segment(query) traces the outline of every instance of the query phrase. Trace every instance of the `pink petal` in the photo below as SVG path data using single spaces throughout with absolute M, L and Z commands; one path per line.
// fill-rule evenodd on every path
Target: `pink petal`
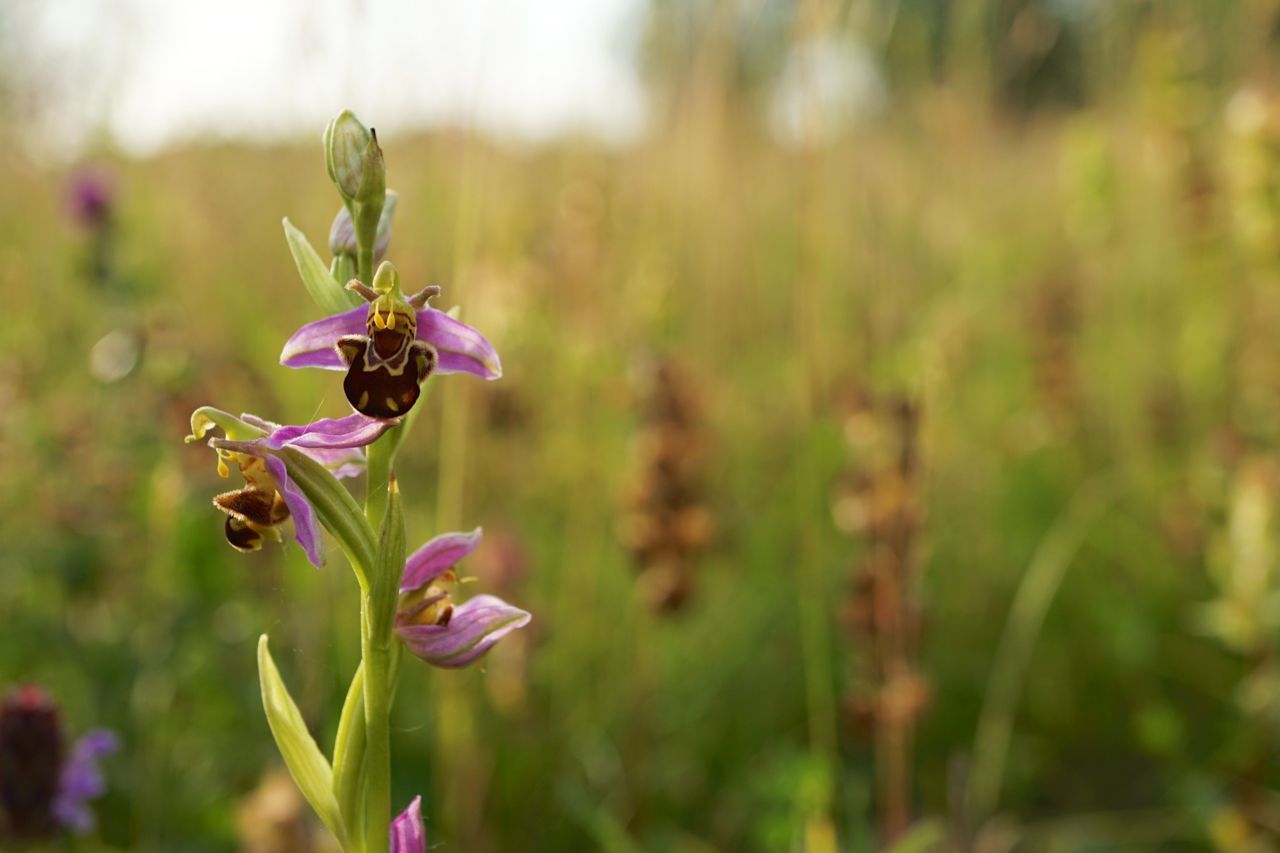
M 455 609 L 448 625 L 397 625 L 397 632 L 411 652 L 429 663 L 442 668 L 460 668 L 474 662 L 505 635 L 527 624 L 531 618 L 530 614 L 512 606 L 493 596 L 481 595 L 470 600 Z
M 366 469 L 366 458 L 362 450 L 355 448 L 298 448 L 305 454 L 323 465 L 338 479 L 354 478 L 364 473 Z
M 360 306 L 342 314 L 334 315 L 305 325 L 296 332 L 286 343 L 280 357 L 280 363 L 291 368 L 313 367 L 345 371 L 347 366 L 334 348 L 338 339 L 345 335 L 360 335 L 366 333 L 368 311 L 367 306 Z
M 302 493 L 288 476 L 284 461 L 274 454 L 266 454 L 263 458 L 280 494 L 288 507 L 294 524 L 296 541 L 303 549 L 311 563 L 319 569 L 324 566 L 323 541 L 321 531 L 313 509 Z
M 482 536 L 481 527 L 469 533 L 455 532 L 442 534 L 430 540 L 410 555 L 406 562 L 400 585 L 400 592 L 406 592 L 418 588 L 447 571 L 479 546 Z
M 358 413 L 353 413 L 342 418 L 335 419 L 327 418 L 303 425 L 279 427 L 267 437 L 267 445 L 273 449 L 278 449 L 286 445 L 302 448 L 328 449 L 361 447 L 370 444 L 382 435 L 387 429 L 396 424 L 398 420 L 373 419 Z
M 438 373 L 464 372 L 491 380 L 501 378 L 502 370 L 500 360 L 494 348 L 479 331 L 441 311 L 429 307 L 417 313 L 417 338 L 434 346 L 439 354 Z

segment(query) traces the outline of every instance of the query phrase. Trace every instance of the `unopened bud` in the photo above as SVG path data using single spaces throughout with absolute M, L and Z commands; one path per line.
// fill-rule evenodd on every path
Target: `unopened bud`
M 329 235 L 329 249 L 335 257 L 346 254 L 355 259 L 358 249 L 354 226 L 349 209 L 345 207 L 340 208 L 333 221 Z M 374 245 L 374 264 L 379 263 L 383 260 L 392 235 L 392 220 L 398 197 L 394 190 L 386 190 L 385 200 L 378 223 Z
M 324 136 L 326 164 L 328 172 L 343 199 L 348 203 L 365 204 L 372 201 L 380 205 L 385 189 L 385 167 L 381 151 L 374 132 L 364 126 L 348 109 L 328 124 Z

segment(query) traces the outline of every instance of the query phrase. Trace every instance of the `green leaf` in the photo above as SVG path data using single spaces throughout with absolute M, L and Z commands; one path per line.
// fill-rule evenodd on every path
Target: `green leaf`
M 371 587 L 370 632 L 375 644 L 382 648 L 389 648 L 400 583 L 406 559 L 406 541 L 400 491 L 395 475 L 391 473 L 388 483 L 386 510 L 382 522 L 373 575 L 370 579 Z
M 328 762 L 318 748 L 280 676 L 268 649 L 268 636 L 263 634 L 258 644 L 258 660 L 261 689 L 265 713 L 274 738 L 285 763 L 303 795 L 343 848 L 347 848 L 347 830 L 333 790 L 333 773 Z
M 342 710 L 334 747 L 334 792 L 345 823 L 353 837 L 361 838 L 363 822 L 362 797 L 363 770 L 367 739 L 363 698 L 364 678 L 364 666 L 362 662 L 355 672 Z
M 287 447 L 277 453 L 285 463 L 290 478 L 296 483 L 315 510 L 321 523 L 338 541 L 351 564 L 362 590 L 367 591 L 369 587 L 369 569 L 373 566 L 375 557 L 373 534 L 358 506 L 345 487 L 322 465 L 296 448 Z
M 283 224 L 289 248 L 300 276 L 310 296 L 326 314 L 336 314 L 348 311 L 358 303 L 358 297 L 345 289 L 344 284 L 336 281 L 319 255 L 309 242 L 304 234 L 285 217 Z
M 345 253 L 334 256 L 330 266 L 330 274 L 336 283 L 344 286 L 344 291 L 350 295 L 351 291 L 345 291 L 345 283 L 356 277 L 357 272 L 354 257 Z

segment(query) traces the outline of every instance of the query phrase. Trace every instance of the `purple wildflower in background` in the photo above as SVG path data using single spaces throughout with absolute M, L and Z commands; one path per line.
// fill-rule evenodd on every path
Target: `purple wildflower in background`
M 430 664 L 444 668 L 460 668 L 473 663 L 505 635 L 527 624 L 531 618 L 530 614 L 491 595 L 478 595 L 455 607 L 446 584 L 458 582 L 453 570 L 456 563 L 476 549 L 481 541 L 482 531 L 478 529 L 470 533 L 455 532 L 438 535 L 407 558 L 400 584 L 401 597 L 396 616 L 396 631 L 409 650 Z
M 70 180 L 67 191 L 67 210 L 70 217 L 75 223 L 89 230 L 98 230 L 108 223 L 111 218 L 114 198 L 113 186 L 105 173 L 95 169 L 87 169 L 74 174 Z
M 81 834 L 92 830 L 96 820 L 87 803 L 103 794 L 106 786 L 97 762 L 120 748 L 114 733 L 101 729 L 91 731 L 74 744 L 68 753 L 59 709 L 46 692 L 36 685 L 23 685 L 12 691 L 0 707 L 0 815 L 3 819 L 3 837 L 20 843 L 51 838 L 60 828 Z
M 117 276 L 114 262 L 116 235 L 114 216 L 116 204 L 116 193 L 108 174 L 98 169 L 85 168 L 71 175 L 65 187 L 65 208 L 67 217 L 87 235 L 87 239 L 82 260 L 84 275 L 89 282 L 99 287 L 119 286 L 126 283 Z
M 59 823 L 77 833 L 85 833 L 93 828 L 95 821 L 94 816 L 88 805 L 89 801 L 101 796 L 106 790 L 105 780 L 99 766 L 100 760 L 116 752 L 119 747 L 118 737 L 107 729 L 94 729 L 82 736 L 73 747 L 70 758 L 63 766 L 58 793 L 52 805 L 53 812 Z

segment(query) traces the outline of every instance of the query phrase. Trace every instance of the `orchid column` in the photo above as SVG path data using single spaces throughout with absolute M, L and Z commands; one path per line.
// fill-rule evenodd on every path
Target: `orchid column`
M 386 189 L 384 160 L 375 134 L 346 111 L 325 128 L 326 168 L 343 201 L 329 234 L 332 260 L 327 266 L 302 233 L 285 220 L 286 237 L 305 288 L 328 317 L 302 327 L 286 342 L 280 361 L 290 368 L 314 367 L 345 372 L 343 391 L 354 412 L 343 417 L 290 427 L 205 406 L 193 413 L 191 442 L 220 431 L 209 440 L 223 478 L 239 469 L 245 487 L 216 496 L 213 504 L 224 513 L 227 543 L 242 551 L 256 551 L 289 526 L 314 566 L 325 565 L 323 528 L 333 536 L 352 567 L 360 588 L 361 658 L 343 706 L 331 761 L 318 748 L 273 663 L 264 634 L 259 643 L 259 664 L 264 707 L 277 745 L 299 788 L 345 851 L 425 851 L 420 798 L 391 821 L 389 714 L 404 648 L 432 665 L 453 668 L 473 663 L 504 635 L 529 622 L 529 614 L 494 597 L 481 595 L 454 606 L 455 565 L 480 544 L 481 532 L 440 534 L 408 556 L 403 514 L 393 467 L 405 430 L 421 408 L 422 386 L 432 374 L 467 373 L 492 381 L 502 374 L 497 354 L 480 332 L 427 304 L 440 290 L 427 286 L 406 297 L 396 268 L 382 259 L 389 244 L 396 194 Z M 339 480 L 367 472 L 367 485 L 363 510 Z

